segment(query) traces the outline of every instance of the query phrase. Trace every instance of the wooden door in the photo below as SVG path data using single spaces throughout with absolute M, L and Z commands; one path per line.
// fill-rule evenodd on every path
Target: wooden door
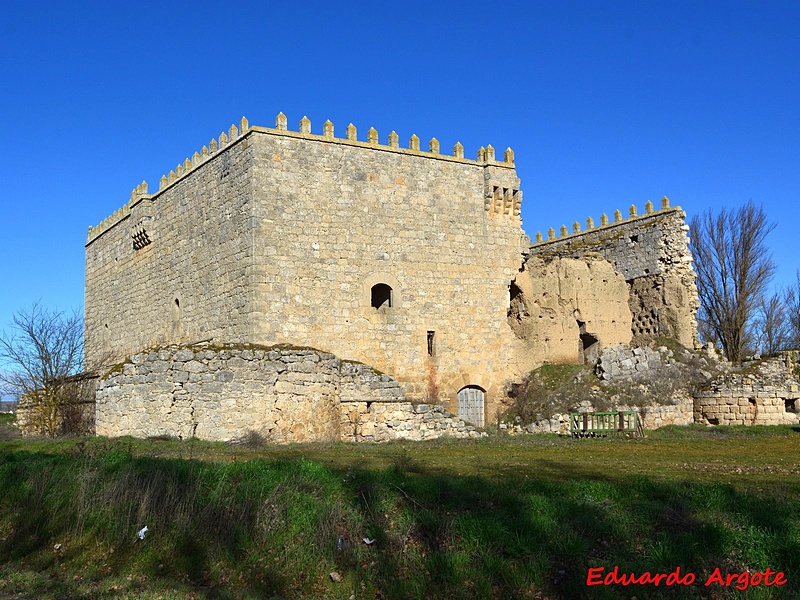
M 458 391 L 458 417 L 471 423 L 476 426 L 480 427 L 484 427 L 484 399 L 485 395 L 483 390 L 476 386 L 468 386 Z

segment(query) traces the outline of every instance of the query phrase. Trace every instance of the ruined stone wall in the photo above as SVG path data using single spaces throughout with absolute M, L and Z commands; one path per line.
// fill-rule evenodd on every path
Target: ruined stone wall
M 282 114 L 273 128 L 251 127 L 244 121 L 161 179 L 161 190 L 150 196 L 142 185 L 134 191 L 130 203 L 88 233 L 87 254 L 86 319 L 87 362 L 103 362 L 166 343 L 205 340 L 313 346 L 346 359 L 364 362 L 396 377 L 410 400 L 443 401 L 455 412 L 457 390 L 471 384 L 486 391 L 485 415 L 491 418 L 507 381 L 519 373 L 511 347 L 515 339 L 506 321 L 510 283 L 519 268 L 527 241 L 520 227 L 521 194 L 510 149 L 497 161 L 492 147 L 480 148 L 477 160 L 466 159 L 459 143 L 450 156 L 441 153 L 435 138 L 422 151 L 415 135 L 403 149 L 393 131 L 384 145 L 373 128 L 362 142 L 352 124 L 339 139 L 328 121 L 317 135 L 306 118 L 297 131 L 290 131 Z M 384 306 L 373 307 L 375 285 L 392 288 Z
M 642 408 L 623 405 L 614 406 L 614 410 L 636 410 L 639 414 L 643 429 L 652 430 L 671 425 L 686 426 L 694 422 L 693 401 L 692 397 L 687 394 L 675 397 L 671 403 L 665 405 L 653 404 Z M 513 435 L 528 433 L 552 433 L 562 435 L 570 435 L 570 413 L 556 414 L 550 418 L 539 420 L 523 427 L 519 424 L 500 422 L 500 430 Z M 580 407 L 579 412 L 594 412 L 595 408 L 589 404 Z
M 341 403 L 340 435 L 342 441 L 365 442 L 383 442 L 397 439 L 428 440 L 442 437 L 469 438 L 487 437 L 486 433 L 445 410 L 440 405 L 424 404 L 413 404 L 409 402 L 361 402 Z
M 93 435 L 95 431 L 95 394 L 97 378 L 94 374 L 83 374 L 69 377 L 62 384 L 57 406 L 40 405 L 30 397 L 23 396 L 17 404 L 16 411 L 16 424 L 23 436 L 44 435 Z M 50 408 L 56 408 L 52 413 Z
M 228 441 L 242 439 L 253 433 L 275 442 L 328 441 L 387 441 L 391 439 L 427 439 L 440 436 L 473 437 L 480 435 L 474 428 L 436 406 L 414 405 L 407 401 L 397 380 L 363 364 L 343 361 L 330 354 L 307 348 L 244 346 L 215 347 L 202 345 L 174 346 L 135 355 L 129 361 L 116 366 L 97 385 L 96 430 L 98 435 L 146 437 L 163 436 Z
M 726 373 L 716 378 L 706 390 L 696 393 L 694 401 L 694 422 L 716 425 L 764 425 L 797 424 L 800 411 L 800 384 L 794 377 L 782 358 L 765 361 L 755 367 L 752 373 Z
M 563 258 L 555 256 L 546 257 L 530 256 L 511 286 L 511 304 L 507 319 L 516 336 L 523 342 L 518 348 L 520 359 L 530 369 L 545 362 L 558 363 L 594 363 L 601 347 L 625 344 L 631 341 L 631 316 L 628 304 L 628 288 L 622 276 L 614 271 L 611 263 L 599 257 Z
M 662 397 L 657 401 L 654 397 L 649 405 L 640 410 L 644 429 L 655 429 L 669 425 L 685 426 L 694 422 L 694 402 L 689 390 L 688 376 L 680 370 L 679 364 L 673 357 L 673 352 L 665 347 L 656 348 L 619 346 L 603 349 L 596 368 L 596 373 L 599 379 L 611 383 L 626 382 L 644 382 L 650 386 L 649 392 Z M 663 397 L 663 390 L 653 390 L 653 385 L 665 387 L 665 382 L 670 379 L 676 383 L 674 390 L 668 397 Z M 629 407 L 622 406 L 623 411 Z
M 678 207 L 670 208 L 668 199 L 663 198 L 661 210 L 655 211 L 648 201 L 644 215 L 637 215 L 636 208 L 631 206 L 628 219 L 623 219 L 620 211 L 616 211 L 613 223 L 603 214 L 598 227 L 591 218 L 587 220 L 587 230 L 581 231 L 580 223 L 574 222 L 571 234 L 564 225 L 558 238 L 552 228 L 546 240 L 539 233 L 531 250 L 532 256 L 580 257 L 590 253 L 597 253 L 611 262 L 617 272 L 621 273 L 630 288 L 629 305 L 632 316 L 632 333 L 637 336 L 662 336 L 674 338 L 691 349 L 696 341 L 696 312 L 699 304 L 684 212 Z
M 596 369 L 596 373 L 599 379 L 608 381 L 621 380 L 628 378 L 655 378 L 660 376 L 663 368 L 669 366 L 672 353 L 665 348 L 657 349 L 642 347 L 617 346 L 604 349 L 600 354 L 599 360 Z

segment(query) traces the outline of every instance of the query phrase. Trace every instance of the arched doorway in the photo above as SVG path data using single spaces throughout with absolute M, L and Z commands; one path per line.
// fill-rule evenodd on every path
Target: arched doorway
M 484 427 L 484 421 L 485 391 L 478 386 L 470 385 L 463 388 L 457 393 L 458 403 L 458 417 L 471 423 L 476 426 L 480 427 Z

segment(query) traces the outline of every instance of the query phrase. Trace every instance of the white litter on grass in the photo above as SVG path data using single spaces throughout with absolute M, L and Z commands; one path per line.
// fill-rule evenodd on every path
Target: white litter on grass
M 366 537 L 362 540 L 365 544 L 369 545 L 373 544 L 375 541 L 375 539 L 370 539 Z
M 145 527 L 138 531 L 136 535 L 139 540 L 144 540 L 145 536 L 149 529 L 146 525 Z

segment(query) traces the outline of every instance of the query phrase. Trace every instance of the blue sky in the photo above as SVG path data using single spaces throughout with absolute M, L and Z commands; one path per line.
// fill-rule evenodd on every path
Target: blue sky
M 513 147 L 524 193 L 523 226 L 530 235 L 592 216 L 667 196 L 690 214 L 739 205 L 753 197 L 778 225 L 768 239 L 780 268 L 776 283 L 790 282 L 800 265 L 796 246 L 800 174 L 800 2 L 409 2 L 196 2 L 11 3 L 0 12 L 0 126 L 0 180 L 4 189 L 0 206 L 0 327 L 9 322 L 14 311 L 38 300 L 50 308 L 82 310 L 85 232 L 126 202 L 132 189 L 145 178 L 155 191 L 160 177 L 245 115 L 253 125 L 273 126 L 276 113 L 284 111 L 293 130 L 306 114 L 315 133 L 331 118 L 340 136 L 350 121 L 358 127 L 360 140 L 373 125 L 383 144 L 393 128 L 404 143 L 415 132 L 425 144 L 434 135 L 448 151 L 459 140 L 473 159 L 479 146 Z

